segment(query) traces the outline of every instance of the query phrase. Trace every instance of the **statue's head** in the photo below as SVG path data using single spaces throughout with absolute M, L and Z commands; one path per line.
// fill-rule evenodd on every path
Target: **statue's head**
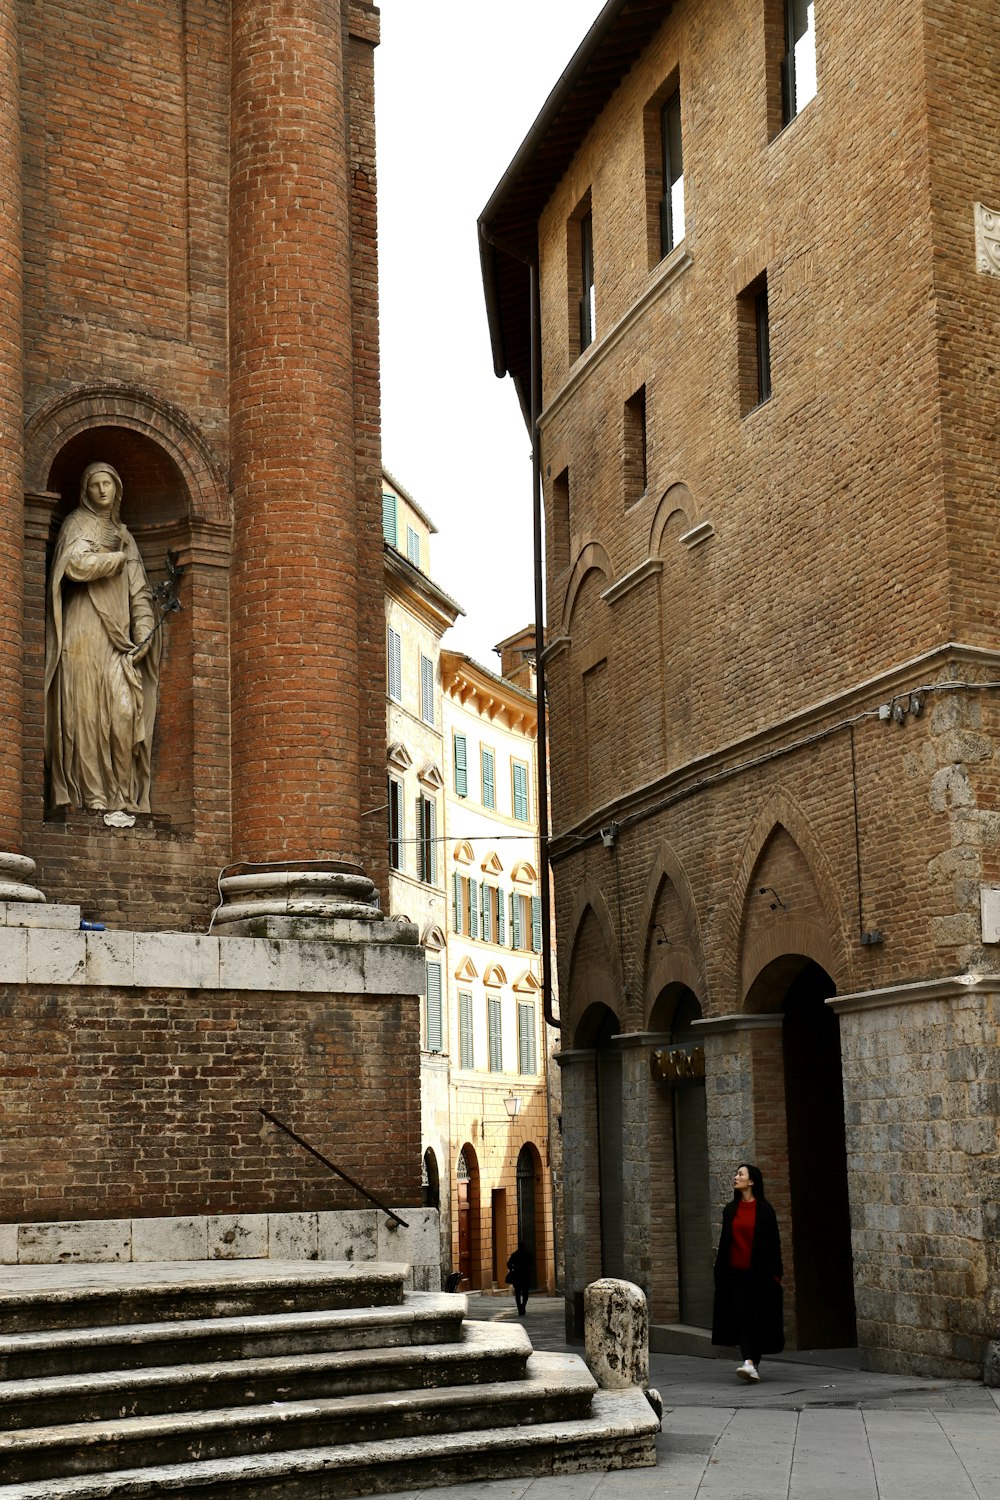
M 94 514 L 111 520 L 117 525 L 120 521 L 120 510 L 123 491 L 122 481 L 113 467 L 103 462 L 95 462 L 86 467 L 81 477 L 79 503 Z

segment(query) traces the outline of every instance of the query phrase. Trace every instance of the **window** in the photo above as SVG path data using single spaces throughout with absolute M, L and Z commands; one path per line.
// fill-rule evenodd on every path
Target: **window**
M 473 998 L 471 992 L 459 991 L 459 1066 L 463 1069 L 472 1069 L 474 1065 L 473 1006 Z
M 407 524 L 407 557 L 409 561 L 419 568 L 421 563 L 420 536 L 418 532 L 413 528 Z
M 537 953 L 542 951 L 542 908 L 540 896 L 531 897 L 531 931 L 532 935 L 531 942 L 532 950 Z
M 425 883 L 434 884 L 436 879 L 436 805 L 433 800 L 421 794 L 417 799 L 417 832 L 418 878 Z
M 404 867 L 403 858 L 403 785 L 396 778 L 389 776 L 388 781 L 388 821 L 389 825 L 388 842 L 389 864 L 392 869 L 402 871 Z
M 426 999 L 425 1008 L 426 1030 L 426 1050 L 433 1053 L 441 1053 L 443 1048 L 442 1005 L 442 966 L 440 962 L 426 962 Z
M 528 781 L 528 769 L 526 765 L 517 761 L 512 761 L 513 811 L 514 818 L 525 822 L 529 820 Z
M 595 336 L 596 318 L 596 304 L 594 274 L 593 235 L 593 220 L 591 212 L 587 212 L 580 221 L 581 292 L 579 302 L 580 353 L 592 343 Z
M 495 760 L 493 750 L 481 746 L 481 770 L 482 804 L 485 808 L 492 809 L 496 808 L 495 791 Z
M 489 1071 L 494 1072 L 502 1072 L 501 1000 L 493 995 L 487 997 L 488 1043 Z
M 398 702 L 402 702 L 401 649 L 401 635 L 389 626 L 388 631 L 388 693 L 390 698 Z
M 567 466 L 552 480 L 551 495 L 550 523 L 546 528 L 546 551 L 554 570 L 558 572 L 566 568 L 569 560 L 570 510 L 570 472 Z
M 492 943 L 495 923 L 495 905 L 496 893 L 495 888 L 489 886 L 484 882 L 480 887 L 480 916 L 481 934 L 483 942 Z
M 456 795 L 463 797 L 468 796 L 467 741 L 466 736 L 454 731 L 453 739 L 454 783 Z
M 479 939 L 479 919 L 480 915 L 479 902 L 479 885 L 476 880 L 470 878 L 464 882 L 465 890 L 467 925 L 467 931 L 470 938 Z
M 771 397 L 772 392 L 769 312 L 766 271 L 752 283 L 738 299 L 737 320 L 740 403 L 741 415 L 746 415 Z
M 684 189 L 680 102 L 679 90 L 675 90 L 660 110 L 660 139 L 662 158 L 662 183 L 659 207 L 661 258 L 666 256 L 685 237 Z
M 647 438 L 646 415 L 646 388 L 644 384 L 624 405 L 623 450 L 624 501 L 626 506 L 633 504 L 645 494 L 647 486 Z
M 394 547 L 397 545 L 397 503 L 396 498 L 392 493 L 382 492 L 382 526 L 384 540 Z
M 457 870 L 452 875 L 453 886 L 452 895 L 452 924 L 454 932 L 461 935 L 465 929 L 463 919 L 464 907 L 463 878 Z
M 533 1074 L 537 1073 L 536 1034 L 536 1008 L 533 1002 L 518 1001 L 518 1050 L 519 1072 L 523 1074 Z
M 817 85 L 814 0 L 784 0 L 785 12 L 785 53 L 782 63 L 782 88 L 783 124 L 789 123 L 817 93 Z
M 423 722 L 433 726 L 435 722 L 435 679 L 434 664 L 432 660 L 421 654 L 420 665 L 421 715 Z

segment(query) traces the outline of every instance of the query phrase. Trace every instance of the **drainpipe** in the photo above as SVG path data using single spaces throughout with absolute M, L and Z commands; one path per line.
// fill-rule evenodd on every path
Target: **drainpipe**
M 480 218 L 479 227 L 483 239 L 496 249 L 528 266 L 530 279 L 530 430 L 532 449 L 533 559 L 534 582 L 537 737 L 538 812 L 540 859 L 540 898 L 542 910 L 542 993 L 544 1018 L 548 1026 L 558 1031 L 561 1020 L 553 1013 L 550 902 L 548 773 L 544 649 L 544 583 L 542 561 L 542 504 L 540 416 L 542 395 L 539 278 L 537 260 L 525 255 L 495 236 L 484 220 Z

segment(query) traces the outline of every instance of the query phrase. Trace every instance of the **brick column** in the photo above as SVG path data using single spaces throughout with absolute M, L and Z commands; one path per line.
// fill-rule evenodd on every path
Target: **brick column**
M 0 747 L 0 850 L 20 851 L 22 834 L 22 745 L 23 723 L 22 686 L 23 546 L 24 520 L 22 346 L 22 248 L 19 67 L 15 0 L 0 0 L 0 181 L 4 182 L 3 207 L 0 219 L 0 583 L 0 715 L 4 727 Z
M 330 0 L 233 0 L 230 217 L 231 423 L 235 538 L 231 587 L 232 801 L 235 856 L 257 861 L 324 859 L 357 864 L 361 856 L 359 789 L 361 752 L 356 506 L 348 169 L 341 6 Z

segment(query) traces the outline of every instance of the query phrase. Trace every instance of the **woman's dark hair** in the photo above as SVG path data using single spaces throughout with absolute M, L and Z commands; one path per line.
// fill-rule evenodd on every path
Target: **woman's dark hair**
M 737 1167 L 737 1171 L 741 1167 L 745 1167 L 751 1180 L 755 1199 L 765 1199 L 764 1184 L 761 1171 L 756 1165 L 742 1161 Z M 740 1199 L 741 1195 L 738 1190 L 734 1190 L 734 1200 Z

